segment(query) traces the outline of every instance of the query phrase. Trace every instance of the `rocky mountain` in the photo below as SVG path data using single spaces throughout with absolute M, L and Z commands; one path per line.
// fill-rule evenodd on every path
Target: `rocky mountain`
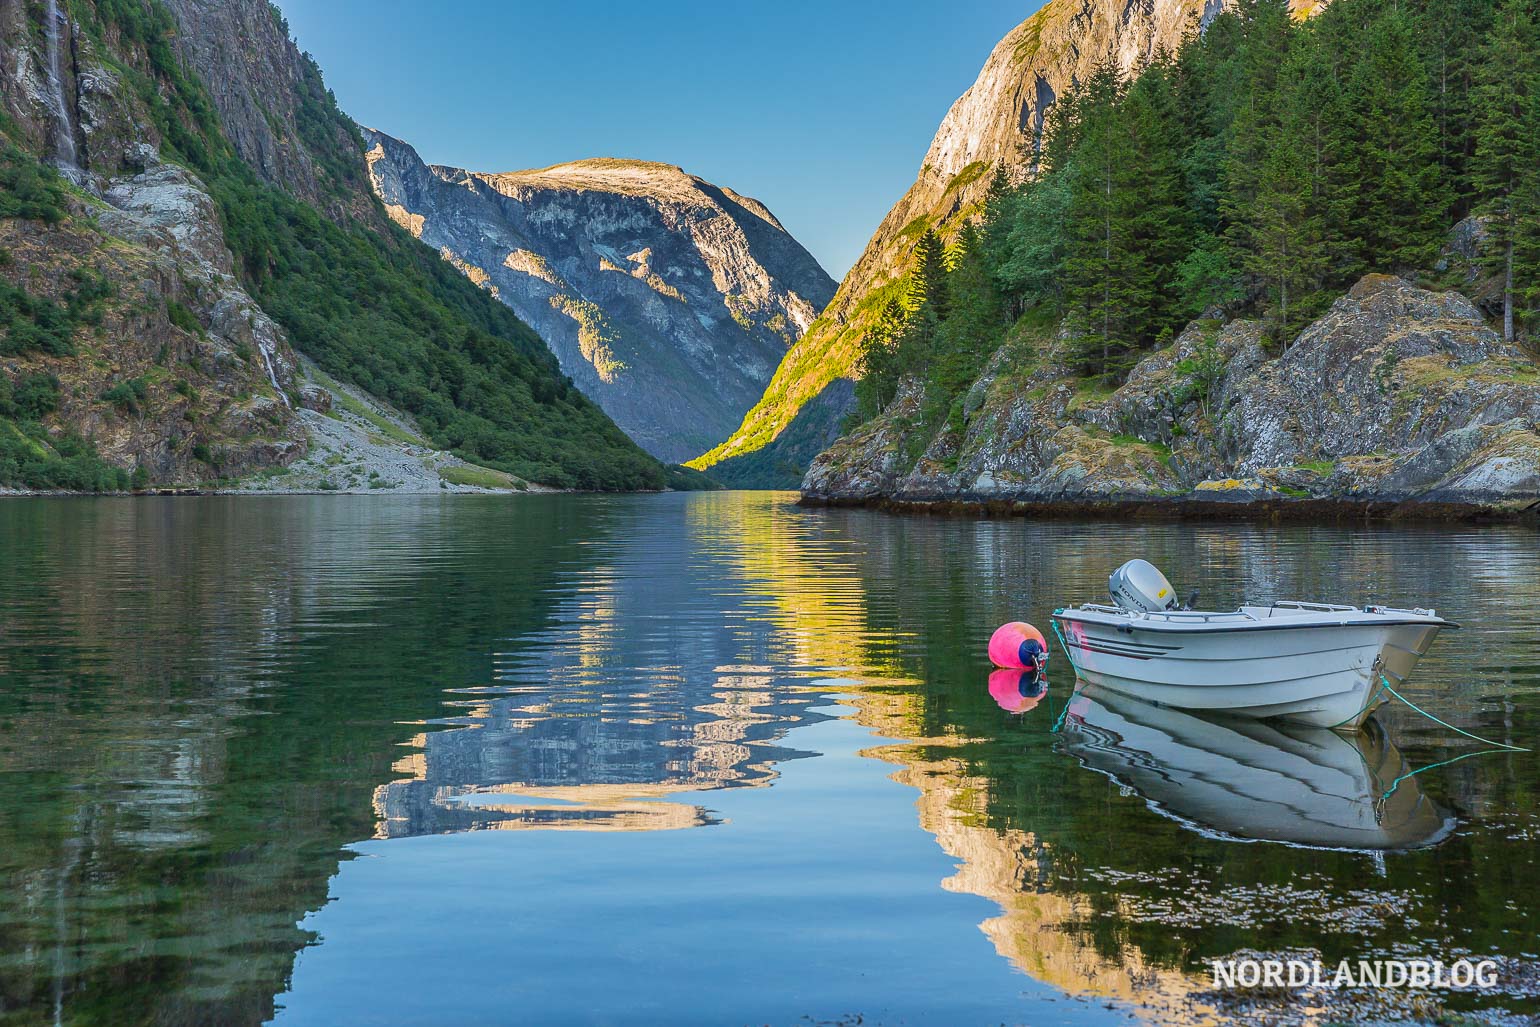
M 0 6 L 0 31 L 8 58 L 0 67 L 4 100 L 0 165 L 8 201 L 0 213 L 0 483 L 80 489 L 189 481 L 283 465 L 304 451 L 305 441 L 294 420 L 296 358 L 282 330 L 239 282 L 215 204 L 197 176 L 159 157 L 160 135 L 125 80 L 151 60 L 142 43 L 119 36 L 117 48 L 51 3 Z
M 422 453 L 452 451 L 445 465 L 482 464 L 495 478 L 591 488 L 662 488 L 668 475 L 570 384 L 541 340 L 514 316 L 394 225 L 371 191 L 358 127 L 338 111 L 314 64 L 291 41 L 280 14 L 265 0 L 49 0 L 0 6 L 0 487 L 90 489 L 211 483 L 257 472 L 280 473 L 307 451 L 323 389 L 302 379 L 300 352 L 333 377 L 392 405 L 422 433 Z
M 551 346 L 566 373 L 647 451 L 664 460 L 682 462 L 725 439 L 761 394 L 789 346 L 809 327 L 836 290 L 834 282 L 761 203 L 665 164 L 613 159 L 584 160 L 537 170 L 487 174 L 424 164 L 412 146 L 383 133 L 365 129 L 371 182 L 392 218 L 517 312 Z
M 764 396 L 725 443 L 691 463 L 725 482 L 790 488 L 813 455 L 832 441 L 849 396 L 849 382 L 861 354 L 861 340 L 903 275 L 915 242 L 930 227 L 947 234 L 977 210 L 997 165 L 1019 177 L 1028 174 L 1050 105 L 1110 53 L 1126 74 L 1161 47 L 1174 50 L 1186 34 L 1224 8 L 1227 0 L 1052 0 L 998 42 L 973 85 L 951 107 L 937 131 L 913 186 L 890 210 L 825 311 L 786 356 Z M 1306 17 L 1323 4 L 1310 0 L 1290 0 L 1295 17 Z
M 1119 388 L 1109 393 L 1067 369 L 1063 340 L 1033 339 L 1036 358 L 1021 360 L 1026 338 L 1008 337 L 967 397 L 964 429 L 941 432 L 917 455 L 907 434 L 917 397 L 912 388 L 881 415 L 818 456 L 801 486 L 810 501 L 831 503 L 954 504 L 1040 512 L 1174 505 L 1209 513 L 1246 503 L 1274 510 L 1374 512 L 1394 515 L 1407 502 L 1420 515 L 1540 514 L 1540 365 L 1526 350 L 1502 340 L 1463 294 L 1420 289 L 1397 277 L 1369 274 L 1277 356 L 1268 356 L 1259 321 L 1206 319 L 1194 322 L 1169 346 L 1142 359 Z

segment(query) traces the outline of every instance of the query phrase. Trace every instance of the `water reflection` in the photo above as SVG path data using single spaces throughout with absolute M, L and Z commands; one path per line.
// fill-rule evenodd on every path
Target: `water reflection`
M 673 686 L 630 695 L 603 686 L 600 676 L 561 662 L 577 650 L 553 639 L 546 660 L 503 671 L 496 686 L 480 690 L 451 728 L 418 735 L 409 744 L 419 751 L 397 762 L 393 769 L 410 777 L 383 785 L 375 793 L 376 837 L 388 838 L 479 829 L 661 830 L 710 825 L 719 822 L 703 806 L 666 799 L 725 787 L 766 785 L 775 777 L 775 763 L 805 755 L 773 744 L 794 724 L 822 716 L 807 713 L 810 697 L 777 693 L 770 676 L 753 668 L 718 667 L 707 680 L 674 674 Z M 631 667 L 626 674 L 656 684 L 658 667 Z
M 988 691 L 997 704 L 1008 713 L 1023 714 L 1037 707 L 1048 694 L 1048 682 L 1046 677 L 1036 670 L 1019 670 L 998 668 L 989 675 Z
M 1441 843 L 1455 828 L 1455 819 L 1424 794 L 1409 766 L 1378 721 L 1371 719 L 1356 736 L 1279 722 L 1202 717 L 1084 685 L 1071 699 L 1062 730 L 1063 748 L 1085 766 L 1140 794 L 1156 812 L 1220 837 L 1272 841 L 1312 847 L 1376 850 L 1412 849 Z
M 1209 525 L 1087 525 L 896 518 L 856 511 L 799 511 L 780 495 L 424 500 L 330 499 L 0 504 L 0 789 L 0 1019 L 101 1021 L 126 1008 L 144 1022 L 257 1022 L 276 1012 L 324 1023 L 406 1014 L 381 996 L 409 989 L 414 965 L 443 973 L 420 990 L 423 1020 L 495 1019 L 513 1009 L 659 1019 L 696 1001 L 734 1021 L 777 1000 L 784 1019 L 864 1013 L 890 1021 L 1086 1023 L 1137 1014 L 1156 1023 L 1252 1022 L 1207 993 L 1203 960 L 1251 947 L 1341 955 L 1495 953 L 1512 978 L 1476 1004 L 1533 1012 L 1540 773 L 1530 756 L 1498 755 L 1433 769 L 1399 786 L 1375 823 L 1369 797 L 1401 772 L 1461 752 L 1438 729 L 1388 710 L 1383 735 L 1355 746 L 1255 725 L 1218 737 L 1102 702 L 1053 735 L 1062 702 L 1007 674 L 982 685 L 989 628 L 1101 590 L 1108 568 L 1135 554 L 1180 569 L 1220 605 L 1247 595 L 1350 595 L 1394 603 L 1430 598 L 1469 625 L 1420 666 L 1412 697 L 1477 733 L 1524 743 L 1540 734 L 1540 551 L 1532 534 Z M 1331 846 L 1236 845 L 1237 837 Z M 491 925 L 461 933 L 460 912 Z

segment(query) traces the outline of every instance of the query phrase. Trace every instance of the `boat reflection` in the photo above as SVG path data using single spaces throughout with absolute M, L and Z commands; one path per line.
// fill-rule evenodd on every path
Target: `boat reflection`
M 1061 747 L 1084 765 L 1139 793 L 1155 811 L 1202 832 L 1232 839 L 1271 841 L 1306 847 L 1363 850 L 1405 850 L 1437 845 L 1452 833 L 1456 820 L 1422 792 L 1415 778 L 1399 780 L 1412 770 L 1376 719 L 1369 720 L 1358 735 L 1350 737 L 1325 729 L 1263 721 L 1199 716 L 1084 685 L 1072 696 L 1061 732 Z

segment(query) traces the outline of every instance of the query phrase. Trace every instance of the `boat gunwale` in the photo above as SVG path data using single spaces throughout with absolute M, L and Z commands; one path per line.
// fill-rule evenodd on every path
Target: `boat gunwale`
M 1461 625 L 1439 617 L 1384 619 L 1362 619 L 1305 623 L 1267 623 L 1260 621 L 1209 623 L 1194 626 L 1165 624 L 1129 614 L 1115 614 L 1087 611 L 1091 616 L 1074 617 L 1070 615 L 1072 607 L 1054 611 L 1051 615 L 1052 620 L 1105 626 L 1120 631 L 1125 629 L 1167 634 L 1206 634 L 1288 630 L 1295 631 L 1332 628 L 1418 626 L 1457 630 Z M 1360 611 L 1360 616 L 1367 618 L 1380 618 L 1384 616 Z

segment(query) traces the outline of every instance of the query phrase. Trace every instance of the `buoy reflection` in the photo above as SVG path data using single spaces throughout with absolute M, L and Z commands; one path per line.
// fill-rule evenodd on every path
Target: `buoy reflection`
M 999 706 L 1007 712 L 1014 714 L 1023 714 L 1037 706 L 1048 693 L 1048 684 L 1046 676 L 1037 670 L 997 669 L 989 677 L 989 692 Z

